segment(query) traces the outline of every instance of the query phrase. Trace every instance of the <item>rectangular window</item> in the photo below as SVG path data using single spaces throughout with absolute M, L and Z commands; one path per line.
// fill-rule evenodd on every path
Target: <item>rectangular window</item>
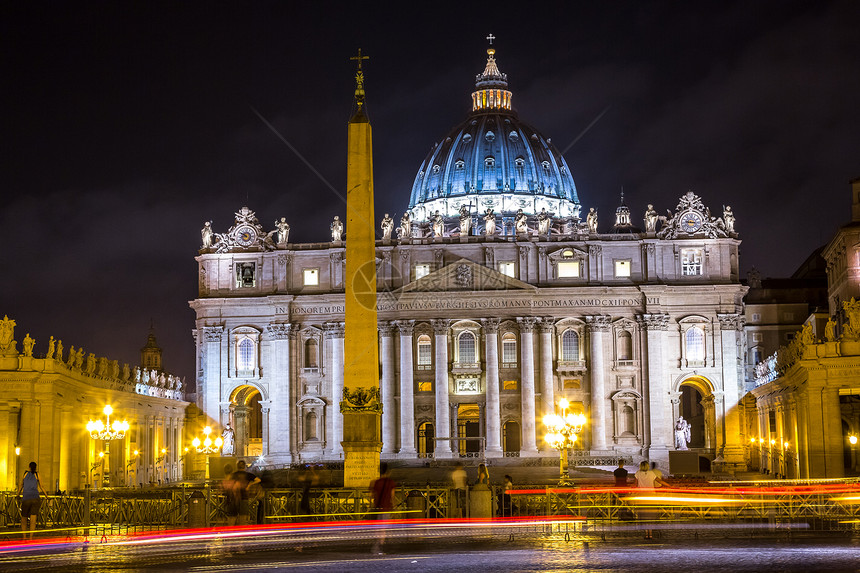
M 303 269 L 303 282 L 304 286 L 319 286 L 319 269 L 313 268 L 315 269 Z
M 430 380 L 425 382 L 418 382 L 418 391 L 421 392 L 432 392 L 433 390 L 433 384 Z
M 702 257 L 702 249 L 682 249 L 682 276 L 699 276 L 703 274 Z
M 514 380 L 505 380 L 503 383 L 503 389 L 506 390 L 518 390 L 518 381 Z
M 753 313 L 752 316 L 752 321 L 755 322 L 759 322 L 761 321 L 761 317 L 760 313 Z
M 419 341 L 418 346 L 418 365 L 432 365 L 432 347 L 429 342 L 423 343 Z
M 430 264 L 424 263 L 416 264 L 414 268 L 415 278 L 414 280 L 417 280 L 423 277 L 428 275 L 430 272 Z
M 794 321 L 794 313 L 792 312 L 785 312 L 784 311 L 783 316 L 784 321 Z
M 762 334 L 760 333 L 754 333 L 753 332 L 752 337 L 753 342 L 761 342 L 762 340 Z
M 498 269 L 500 273 L 510 277 L 515 278 L 515 262 L 498 262 Z
M 768 411 L 769 433 L 776 433 L 777 429 L 776 417 L 776 413 L 773 411 Z
M 618 278 L 631 277 L 631 260 L 615 260 L 615 277 Z
M 515 364 L 517 361 L 516 350 L 516 340 L 504 340 L 502 346 L 502 352 L 503 356 L 502 361 L 506 364 Z
M 236 284 L 238 288 L 246 288 L 255 286 L 255 263 L 251 262 L 245 263 L 236 263 L 235 267 L 236 269 Z
M 558 267 L 558 278 L 580 278 L 580 272 L 579 261 L 559 261 L 557 265 Z

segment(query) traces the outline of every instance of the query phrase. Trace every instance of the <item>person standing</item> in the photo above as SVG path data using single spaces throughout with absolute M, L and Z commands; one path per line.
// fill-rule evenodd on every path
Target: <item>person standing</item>
M 47 497 L 47 494 L 42 485 L 38 475 L 36 462 L 30 462 L 29 466 L 29 470 L 25 472 L 18 490 L 18 495 L 22 495 L 21 513 L 22 519 L 22 532 L 35 531 L 37 518 L 41 504 L 40 492 Z M 32 539 L 32 532 L 30 536 Z
M 629 473 L 624 466 L 624 459 L 619 459 L 618 463 L 618 467 L 614 470 L 613 474 L 615 479 L 615 487 L 627 487 L 628 483 L 628 479 Z
M 390 476 L 387 463 L 381 461 L 380 466 L 380 476 L 371 483 L 372 505 L 372 509 L 376 514 L 378 520 L 386 520 L 390 519 L 390 513 L 394 507 L 394 492 L 396 488 L 396 484 Z M 385 540 L 385 529 L 380 527 L 378 538 L 372 549 L 372 553 L 382 554 L 382 546 Z
M 654 489 L 657 484 L 667 486 L 669 485 L 663 479 L 650 469 L 647 461 L 642 461 L 639 466 L 639 470 L 634 475 L 636 482 L 636 487 L 646 489 Z M 656 512 L 652 511 L 643 511 L 642 516 L 646 521 L 656 519 Z M 645 539 L 653 539 L 653 532 L 650 528 L 645 530 Z
M 512 478 L 509 474 L 504 476 L 504 481 L 502 497 L 502 515 L 509 517 L 513 515 L 513 508 L 511 492 L 513 488 Z
M 236 491 L 238 500 L 238 523 L 241 525 L 248 524 L 250 515 L 249 494 L 248 488 L 252 484 L 257 484 L 261 481 L 260 478 L 246 470 L 246 464 L 244 460 L 237 461 L 237 470 L 231 474 L 230 478 L 234 483 L 234 490 Z
M 655 487 L 661 487 L 661 484 L 667 483 L 663 479 L 663 475 L 662 471 L 658 467 L 657 462 L 651 462 L 650 467 L 651 471 L 659 478 L 659 482 L 655 483 Z
M 478 475 L 476 485 L 481 484 L 485 484 L 483 485 L 489 486 L 489 474 L 485 464 L 479 464 Z
M 457 503 L 457 507 L 461 517 L 465 517 L 465 500 L 467 485 L 467 475 L 462 463 L 458 462 L 452 472 L 451 477 L 456 498 Z

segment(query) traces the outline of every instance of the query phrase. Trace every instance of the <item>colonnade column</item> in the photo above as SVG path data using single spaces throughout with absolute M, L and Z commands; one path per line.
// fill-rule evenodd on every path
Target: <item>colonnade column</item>
M 536 453 L 535 393 L 534 374 L 534 353 L 533 332 L 538 319 L 534 317 L 518 317 L 517 321 L 520 329 L 521 347 L 521 362 L 520 366 L 521 376 L 521 406 L 522 436 L 521 453 Z
M 589 365 L 591 400 L 591 414 L 589 422 L 591 426 L 591 450 L 603 450 L 607 449 L 606 434 L 606 400 L 605 377 L 604 346 L 603 341 L 604 335 L 609 329 L 610 317 L 602 315 L 586 316 L 590 341 L 590 361 Z
M 396 322 L 400 335 L 400 454 L 411 455 L 416 454 L 415 446 L 414 401 L 413 354 L 413 338 L 414 320 L 401 320 Z
M 737 314 L 722 314 L 718 316 L 720 324 L 723 402 L 717 413 L 722 417 L 722 434 L 723 447 L 718 457 L 722 457 L 727 469 L 731 471 L 745 471 L 744 444 L 741 443 L 740 430 L 740 409 L 738 405 L 740 397 L 738 374 L 738 351 L 739 335 L 743 328 L 744 318 Z
M 668 325 L 669 318 L 668 314 L 643 314 L 638 317 L 641 326 L 645 327 L 647 331 L 647 378 L 643 386 L 644 396 L 643 400 L 646 411 L 644 423 L 647 431 L 645 445 L 649 449 L 649 457 L 667 457 L 671 440 L 673 423 L 667 406 L 668 400 L 668 390 L 663 374 L 663 341 L 664 333 Z
M 435 395 L 435 430 L 437 438 L 450 438 L 449 397 L 448 366 L 448 331 L 451 320 L 445 319 L 437 319 L 431 321 L 435 336 L 435 362 L 435 379 L 434 383 Z M 435 445 L 435 452 L 437 456 L 447 457 L 452 452 L 450 440 L 438 440 Z
M 552 361 L 552 337 L 554 330 L 554 319 L 550 317 L 546 317 L 539 323 L 540 341 L 540 365 L 542 408 L 543 415 L 554 413 L 554 391 Z
M 482 320 L 486 353 L 486 406 L 485 410 L 486 430 L 486 453 L 492 455 L 501 455 L 502 451 L 501 445 L 499 367 L 498 346 L 498 334 L 500 319 L 491 318 Z
M 342 414 L 340 410 L 340 403 L 342 399 L 344 383 L 344 322 L 332 322 L 324 324 L 325 335 L 331 340 L 330 360 L 328 368 L 331 377 L 332 395 L 332 402 L 329 406 L 328 415 L 330 432 L 326 437 L 328 450 L 333 457 L 342 457 L 343 450 L 342 446 L 343 434 Z
M 396 428 L 395 387 L 395 373 L 393 337 L 394 331 L 394 323 L 380 322 L 379 325 L 382 372 L 380 388 L 380 397 L 383 409 L 381 422 L 382 440 L 382 454 L 391 454 L 395 453 L 396 439 Z
M 273 323 L 266 326 L 266 330 L 271 350 L 270 356 L 271 364 L 268 414 L 263 415 L 263 454 L 272 457 L 276 463 L 287 463 L 291 462 L 290 449 L 291 425 L 290 420 L 292 408 L 290 397 L 290 340 L 294 336 L 291 324 Z

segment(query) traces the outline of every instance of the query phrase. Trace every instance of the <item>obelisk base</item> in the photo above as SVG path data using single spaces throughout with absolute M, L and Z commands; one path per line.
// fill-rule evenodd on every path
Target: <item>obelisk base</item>
M 342 443 L 344 454 L 344 488 L 366 488 L 370 486 L 371 482 L 379 477 L 379 467 L 382 444 L 380 437 L 380 414 L 376 412 L 344 412 L 343 417 L 344 426 L 343 431 L 344 439 Z

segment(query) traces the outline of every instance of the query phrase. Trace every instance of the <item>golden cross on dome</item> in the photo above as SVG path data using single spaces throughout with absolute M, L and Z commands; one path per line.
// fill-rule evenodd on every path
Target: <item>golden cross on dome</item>
M 357 61 L 357 66 L 359 71 L 361 71 L 362 65 L 362 60 L 366 60 L 370 58 L 367 56 L 362 56 L 361 49 L 360 47 L 358 50 L 358 55 L 353 57 L 350 57 L 350 60 L 354 60 Z
M 487 37 L 486 39 L 488 40 L 490 45 L 492 46 L 494 38 L 495 40 L 496 38 L 491 32 Z

